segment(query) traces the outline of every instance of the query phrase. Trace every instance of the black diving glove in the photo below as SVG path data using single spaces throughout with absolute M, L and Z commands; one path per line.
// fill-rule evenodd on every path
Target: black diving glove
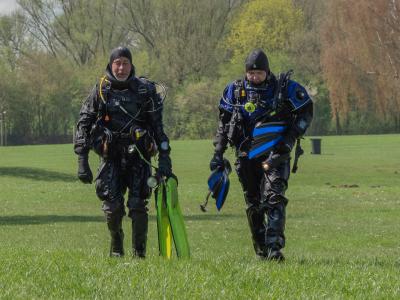
M 171 177 L 172 173 L 172 165 L 170 157 L 168 153 L 164 153 L 160 152 L 159 154 L 158 165 L 157 175 L 161 177 L 167 177 L 167 178 Z
M 93 175 L 89 165 L 88 158 L 88 154 L 80 154 L 78 157 L 78 177 L 80 181 L 86 184 L 91 184 L 93 180 Z
M 218 168 L 223 169 L 224 167 L 223 155 L 221 153 L 217 152 L 216 151 L 213 157 L 210 162 L 210 170 L 213 171 Z

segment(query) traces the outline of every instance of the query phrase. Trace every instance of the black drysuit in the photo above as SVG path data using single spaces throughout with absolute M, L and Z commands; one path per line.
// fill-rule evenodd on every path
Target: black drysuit
M 163 143 L 168 145 L 169 140 L 163 130 L 162 113 L 162 102 L 153 83 L 131 75 L 125 82 L 116 81 L 108 65 L 105 77 L 95 86 L 81 108 L 74 148 L 77 155 L 87 155 L 90 149 L 94 149 L 101 157 L 101 161 L 95 181 L 97 195 L 103 202 L 102 208 L 106 216 L 112 239 L 111 251 L 123 253 L 122 244 L 123 234 L 121 224 L 122 219 L 125 214 L 124 195 L 128 189 L 128 199 L 127 204 L 133 227 L 133 252 L 140 256 L 144 256 L 146 247 L 148 216 L 146 204 L 151 192 L 146 183 L 148 178 L 151 174 L 150 166 L 140 157 L 139 151 L 146 160 L 150 160 L 150 149 L 157 145 L 162 158 L 170 164 L 169 154 L 170 148 L 164 150 L 159 146 Z M 146 132 L 142 138 L 135 135 Z M 138 148 L 132 148 L 134 144 Z

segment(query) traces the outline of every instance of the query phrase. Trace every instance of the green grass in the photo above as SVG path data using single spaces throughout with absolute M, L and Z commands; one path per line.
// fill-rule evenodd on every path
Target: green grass
M 209 174 L 208 164 L 212 151 L 211 141 L 178 141 L 173 143 L 173 168 L 179 179 L 180 202 L 184 214 L 192 253 L 191 260 L 164 260 L 158 256 L 154 200 L 150 203 L 150 224 L 148 242 L 148 256 L 146 260 L 132 259 L 130 255 L 130 223 L 128 218 L 123 219 L 126 234 L 125 249 L 128 254 L 122 259 L 108 259 L 109 237 L 100 207 L 101 203 L 95 196 L 94 185 L 82 185 L 75 179 L 76 161 L 71 145 L 29 146 L 0 148 L 0 299 L 94 299 L 126 298 L 153 299 L 322 299 L 400 299 L 400 159 L 400 135 L 367 136 L 324 137 L 322 141 L 322 155 L 310 155 L 309 138 L 303 142 L 306 154 L 300 161 L 298 174 L 292 175 L 287 195 L 290 200 L 287 211 L 285 263 L 259 261 L 255 257 L 246 218 L 243 197 L 236 175 L 232 176 L 231 189 L 224 207 L 219 214 L 211 204 L 208 213 L 202 213 L 199 208 L 206 195 L 206 180 Z M 94 172 L 98 162 L 96 156 L 91 154 L 91 165 Z M 229 150 L 227 155 L 233 163 L 233 154 Z

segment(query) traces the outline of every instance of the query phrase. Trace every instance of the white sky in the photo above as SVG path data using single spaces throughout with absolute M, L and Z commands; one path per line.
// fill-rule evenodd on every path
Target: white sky
M 0 15 L 8 14 L 14 10 L 16 9 L 17 5 L 16 0 L 0 0 Z

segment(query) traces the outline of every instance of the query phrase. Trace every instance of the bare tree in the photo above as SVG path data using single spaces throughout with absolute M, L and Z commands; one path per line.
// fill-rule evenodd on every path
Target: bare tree
M 332 0 L 329 5 L 321 34 L 322 45 L 321 60 L 325 79 L 330 91 L 332 112 L 337 124 L 345 124 L 351 112 L 367 115 L 372 115 L 377 119 L 385 121 L 395 121 L 397 129 L 400 129 L 399 123 L 400 111 L 400 101 L 398 92 L 400 61 L 400 31 L 399 0 L 374 0 L 356 1 Z M 357 9 L 353 9 L 353 5 L 357 5 Z
M 28 29 L 30 33 L 42 46 L 45 49 L 55 57 L 67 55 L 72 58 L 74 62 L 80 65 L 84 65 L 98 53 L 104 54 L 117 45 L 123 43 L 132 44 L 131 36 L 128 35 L 128 30 L 122 26 L 120 12 L 117 8 L 119 4 L 118 0 L 111 1 L 101 0 L 85 1 L 87 0 L 19 0 L 18 2 L 26 16 Z
M 165 68 L 162 72 L 167 72 L 171 81 L 181 83 L 189 76 L 199 76 L 204 75 L 213 70 L 217 61 L 221 56 L 217 50 L 218 44 L 224 34 L 228 21 L 232 14 L 233 9 L 243 1 L 237 0 L 206 0 L 196 1 L 174 0 L 122 0 L 122 6 L 126 12 L 128 26 L 132 33 L 140 35 L 144 44 L 157 61 Z
M 15 69 L 16 63 L 17 58 L 23 55 L 29 56 L 29 51 L 27 50 L 29 42 L 28 42 L 26 34 L 27 33 L 27 29 L 23 15 L 18 12 L 14 12 L 13 14 L 0 17 L 0 57 L 4 59 L 8 64 L 11 69 Z

